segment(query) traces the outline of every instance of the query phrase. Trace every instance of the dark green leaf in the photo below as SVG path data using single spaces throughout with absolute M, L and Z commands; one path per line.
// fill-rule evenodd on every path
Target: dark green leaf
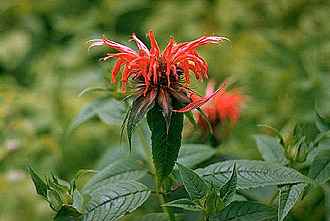
M 279 164 L 261 161 L 237 160 L 231 160 L 213 164 L 203 169 L 198 169 L 197 173 L 201 175 L 210 182 L 215 184 L 217 186 L 223 186 L 232 174 L 232 167 L 236 162 L 237 172 L 237 189 L 244 189 L 260 187 L 267 186 L 274 186 L 284 184 L 294 184 L 304 182 L 311 182 L 309 178 L 301 174 L 297 171 L 293 169 L 285 167 Z
M 171 207 L 181 208 L 190 211 L 200 211 L 203 209 L 200 207 L 192 201 L 188 199 L 177 199 L 179 200 L 175 200 L 162 205 L 162 206 Z
M 277 215 L 275 210 L 262 204 L 255 202 L 244 201 L 240 202 L 233 202 L 218 214 L 214 216 L 210 217 L 210 221 L 273 221 L 277 220 Z
M 222 210 L 225 206 L 223 201 L 218 194 L 216 188 L 211 188 L 208 193 L 206 199 L 205 203 L 208 215 L 209 214 L 216 214 Z
M 232 173 L 229 180 L 221 187 L 220 191 L 220 195 L 224 202 L 226 206 L 227 205 L 230 203 L 233 197 L 236 192 L 237 184 L 237 177 L 236 164 L 234 164 L 232 171 Z
M 330 129 L 330 120 L 327 119 L 323 117 L 317 112 L 315 112 L 316 117 L 316 121 L 315 122 L 318 129 L 322 132 L 329 131 Z
M 113 185 L 101 186 L 90 193 L 91 198 L 87 204 L 86 209 L 86 213 L 84 213 L 83 220 L 88 221 L 104 220 L 111 221 L 117 220 L 126 214 L 131 212 L 139 207 L 149 198 L 150 192 L 148 188 L 142 184 L 134 181 L 117 183 Z
M 183 114 L 174 112 L 171 117 L 171 121 L 168 132 L 167 134 L 166 123 L 160 108 L 156 106 L 148 112 L 147 116 L 148 124 L 152 134 L 151 138 L 152 142 L 152 149 L 153 159 L 155 166 L 157 174 L 161 181 L 169 175 L 173 169 L 176 159 L 177 161 L 179 150 L 181 145 L 181 141 L 183 125 Z
M 28 169 L 29 172 L 36 189 L 36 192 L 40 195 L 46 198 L 47 198 L 47 191 L 48 187 L 46 183 L 40 177 L 30 166 Z
M 206 160 L 210 158 L 215 154 L 216 150 L 206 145 L 200 144 L 183 144 L 180 149 L 179 154 L 177 161 L 181 164 L 185 165 L 187 167 L 191 168 Z
M 283 221 L 295 204 L 299 199 L 305 188 L 307 184 L 303 183 L 298 183 L 300 184 L 287 185 L 281 186 L 280 189 L 279 201 L 278 212 L 278 219 L 279 221 Z
M 207 194 L 208 188 L 208 187 L 204 180 L 197 174 L 192 170 L 182 165 L 177 163 L 181 177 L 181 179 L 187 192 L 192 200 L 197 200 L 202 198 Z
M 255 137 L 258 149 L 262 156 L 265 161 L 273 162 L 282 164 L 283 165 L 287 165 L 288 163 L 283 147 L 277 139 L 270 136 L 264 135 L 255 135 Z
M 169 221 L 168 216 L 167 214 L 163 213 L 152 213 L 148 214 L 142 217 L 141 221 Z
M 61 207 L 61 208 L 57 213 L 54 219 L 54 221 L 80 221 L 82 217 L 82 214 L 73 207 L 69 205 L 65 205 Z
M 319 183 L 322 184 L 326 182 L 330 179 L 330 150 L 328 149 L 329 150 L 324 150 L 319 152 L 319 153 L 315 158 L 310 168 L 309 173 L 309 177 L 313 178 L 314 179 Z

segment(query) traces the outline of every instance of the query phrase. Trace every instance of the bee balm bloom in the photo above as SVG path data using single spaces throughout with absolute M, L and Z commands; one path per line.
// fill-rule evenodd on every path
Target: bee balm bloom
M 110 59 L 114 59 L 115 63 L 111 73 L 112 77 L 112 82 L 116 84 L 119 73 L 121 73 L 121 90 L 124 95 L 126 92 L 126 85 L 130 79 L 135 90 L 133 92 L 134 100 L 128 116 L 128 127 L 133 126 L 143 118 L 145 114 L 156 104 L 161 108 L 164 118 L 169 124 L 172 111 L 179 112 L 187 112 L 204 104 L 223 89 L 219 89 L 204 97 L 198 96 L 194 91 L 189 88 L 190 79 L 192 74 L 198 80 L 208 79 L 208 66 L 206 62 L 197 52 L 198 47 L 208 44 L 218 44 L 227 38 L 216 36 L 204 36 L 192 41 L 179 43 L 175 42 L 174 38 L 170 38 L 168 43 L 163 51 L 161 51 L 152 31 L 147 34 L 150 42 L 150 49 L 134 34 L 132 34 L 132 39 L 136 44 L 138 50 L 134 50 L 128 47 L 105 38 L 91 40 L 90 48 L 98 46 L 105 46 L 116 51 L 115 53 L 108 53 L 100 60 L 105 61 Z

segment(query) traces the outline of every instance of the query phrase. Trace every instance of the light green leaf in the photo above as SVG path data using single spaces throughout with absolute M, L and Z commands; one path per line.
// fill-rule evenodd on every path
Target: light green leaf
M 317 112 L 315 112 L 316 118 L 315 116 L 316 120 L 315 122 L 317 127 L 321 132 L 329 131 L 330 129 L 330 120 L 327 119 L 323 117 Z
M 183 144 L 180 149 L 178 159 L 177 161 L 181 164 L 185 165 L 186 167 L 191 168 L 206 160 L 210 158 L 215 154 L 216 150 L 206 145 L 200 144 Z
M 189 199 L 177 199 L 179 200 L 175 200 L 162 205 L 162 206 L 171 207 L 181 208 L 190 211 L 201 211 L 202 209 L 192 201 Z
M 304 188 L 308 185 L 304 183 L 300 183 L 298 184 L 288 185 L 284 185 L 280 187 L 279 203 L 278 210 L 278 221 L 283 221 L 288 214 L 290 210 L 294 207 L 295 204 L 299 199 L 304 190 Z
M 214 216 L 210 217 L 210 221 L 274 221 L 277 219 L 277 215 L 275 210 L 262 204 L 255 202 L 244 201 L 240 202 L 233 202 L 218 214 Z
M 147 174 L 147 170 L 143 166 L 142 162 L 130 157 L 127 157 L 116 161 L 95 174 L 89 181 L 83 189 L 84 193 L 88 193 L 91 191 L 104 185 L 114 184 L 114 183 L 126 181 L 137 180 L 141 178 Z
M 185 188 L 189 195 L 192 200 L 197 200 L 202 198 L 207 194 L 208 188 L 208 187 L 204 180 L 197 174 L 192 170 L 178 163 L 177 163 L 180 175 Z
M 221 187 L 220 191 L 220 195 L 224 202 L 226 206 L 230 203 L 233 197 L 236 192 L 237 184 L 237 177 L 236 164 L 234 164 L 232 171 L 232 173 L 229 180 Z
M 103 98 L 99 98 L 95 100 L 86 106 L 82 108 L 78 115 L 75 118 L 70 125 L 68 131 L 70 132 L 78 127 L 83 123 L 87 121 L 96 116 L 97 116 L 104 122 L 108 124 L 117 124 L 121 122 L 122 120 L 122 116 L 124 112 L 124 107 L 122 103 L 112 98 L 104 97 Z
M 310 168 L 308 176 L 314 179 L 315 179 L 315 181 L 321 184 L 322 184 L 326 182 L 330 179 L 330 150 L 323 150 L 316 156 Z
M 283 165 L 287 165 L 289 161 L 288 160 L 285 155 L 285 153 L 282 145 L 280 144 L 279 140 L 273 137 L 265 135 L 255 135 L 255 137 L 258 149 L 262 156 L 265 161 L 273 162 L 275 163 L 279 163 Z
M 170 124 L 168 130 L 165 119 L 161 111 L 157 105 L 153 109 L 148 112 L 147 117 L 148 124 L 151 131 L 152 149 L 153 160 L 155 165 L 157 175 L 158 175 L 161 182 L 172 172 L 174 165 L 177 160 L 179 151 L 181 145 L 181 141 L 183 125 L 183 114 L 174 112 L 172 114 Z
M 210 182 L 215 184 L 216 186 L 220 186 L 226 183 L 232 173 L 232 167 L 236 162 L 237 172 L 237 189 L 246 189 L 267 186 L 274 186 L 284 184 L 294 184 L 304 182 L 310 182 L 310 178 L 306 177 L 297 171 L 293 169 L 285 167 L 279 164 L 261 161 L 237 160 L 231 160 L 213 164 L 203 169 L 202 168 L 195 171 L 202 176 Z
M 139 207 L 148 199 L 150 194 L 150 190 L 144 185 L 134 181 L 118 183 L 113 185 L 101 186 L 90 193 L 91 198 L 88 203 L 86 208 L 86 212 L 83 217 L 83 221 L 91 221 L 102 220 L 113 221 L 117 220 L 126 214 L 133 211 Z
M 43 181 L 40 177 L 32 168 L 33 167 L 29 167 L 28 170 L 29 172 L 36 189 L 36 191 L 37 193 L 45 198 L 47 198 L 47 191 L 48 187 L 45 181 Z
M 50 207 L 56 211 L 59 211 L 61 208 L 63 204 L 63 202 L 59 194 L 59 192 L 58 194 L 55 190 L 49 189 L 47 191 L 47 199 L 50 205 Z

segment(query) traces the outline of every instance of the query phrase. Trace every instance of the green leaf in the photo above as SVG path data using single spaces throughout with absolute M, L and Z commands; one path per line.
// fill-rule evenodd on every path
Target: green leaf
M 207 194 L 208 188 L 208 187 L 204 180 L 196 173 L 192 170 L 178 163 L 177 163 L 181 177 L 183 183 L 185 188 L 189 195 L 192 200 L 198 200 L 202 198 Z
M 134 181 L 118 183 L 113 185 L 101 186 L 90 193 L 91 198 L 88 203 L 86 207 L 86 212 L 83 217 L 83 221 L 87 221 L 103 220 L 112 221 L 117 220 L 126 214 L 133 211 L 139 207 L 148 199 L 150 194 L 150 190 L 144 185 Z
M 310 168 L 308 176 L 314 179 L 315 179 L 315 181 L 321 184 L 326 183 L 330 178 L 330 150 L 323 150 L 316 156 Z
M 179 154 L 177 161 L 181 164 L 185 165 L 186 167 L 191 168 L 201 163 L 210 158 L 215 154 L 216 150 L 206 145 L 200 144 L 183 144 L 180 149 Z
M 162 205 L 162 206 L 171 207 L 181 208 L 190 211 L 200 211 L 203 209 L 197 205 L 192 201 L 189 199 L 177 199 L 179 200 L 175 200 Z
M 191 124 L 195 127 L 197 127 L 197 123 L 196 122 L 193 114 L 192 111 L 188 111 L 190 112 L 185 112 L 184 114 L 188 119 Z
M 229 180 L 221 187 L 220 191 L 220 195 L 224 202 L 226 206 L 227 205 L 230 203 L 233 197 L 236 192 L 237 184 L 237 177 L 236 164 L 234 164 L 232 171 L 232 173 Z
M 240 202 L 233 202 L 218 214 L 214 216 L 210 217 L 210 221 L 274 221 L 277 219 L 277 215 L 275 210 L 262 204 L 255 202 L 244 201 Z
M 32 168 L 33 167 L 29 167 L 28 170 L 29 172 L 36 189 L 37 194 L 38 194 L 44 197 L 45 198 L 47 198 L 47 191 L 48 187 L 45 181 L 43 181 L 40 177 Z
M 316 121 L 315 122 L 318 129 L 322 132 L 329 131 L 330 129 L 330 120 L 323 117 L 316 111 L 315 113 L 316 117 Z
M 219 195 L 218 194 L 216 188 L 211 188 L 208 193 L 206 199 L 205 203 L 207 211 L 207 212 L 209 215 L 218 213 L 219 212 L 225 207 L 225 205 L 223 201 Z
M 130 157 L 127 157 L 116 161 L 95 174 L 89 181 L 83 189 L 83 191 L 87 193 L 91 191 L 96 188 L 102 187 L 104 185 L 112 184 L 125 181 L 137 180 L 141 178 L 147 174 L 147 170 L 143 166 L 142 162 Z
M 329 221 L 330 219 L 330 184 L 325 184 L 323 185 L 322 186 L 324 191 L 325 203 L 325 210 L 327 211 L 326 213 L 326 217 L 327 219 L 325 220 Z
M 148 214 L 142 217 L 141 221 L 169 221 L 168 219 L 168 215 L 164 213 L 152 213 Z
M 279 163 L 283 165 L 287 165 L 289 161 L 287 160 L 283 147 L 280 143 L 279 140 L 270 136 L 264 135 L 255 135 L 255 137 L 258 149 L 262 156 L 265 161 L 273 162 L 275 163 Z
M 304 183 L 300 183 L 298 184 L 288 185 L 284 185 L 280 187 L 279 203 L 278 210 L 278 221 L 283 221 L 295 204 L 299 199 L 304 190 L 304 188 L 308 185 Z
M 69 205 L 65 205 L 63 206 L 62 206 L 60 210 L 59 210 L 54 218 L 54 221 L 80 221 L 82 217 L 82 214 L 73 207 Z
M 63 204 L 63 202 L 59 194 L 59 193 L 54 190 L 50 189 L 48 189 L 47 192 L 47 198 L 51 208 L 55 210 L 55 211 L 59 211 L 61 208 Z
M 208 181 L 215 184 L 217 186 L 222 186 L 228 180 L 232 173 L 232 167 L 236 162 L 237 172 L 237 189 L 246 189 L 267 186 L 275 186 L 283 184 L 294 184 L 304 182 L 310 182 L 310 178 L 306 177 L 297 171 L 293 169 L 285 167 L 279 164 L 261 161 L 237 160 L 231 160 L 213 164 L 203 169 L 196 170 L 196 172 L 202 176 Z
M 155 166 L 157 174 L 161 182 L 170 174 L 178 157 L 179 150 L 181 145 L 181 141 L 183 125 L 183 114 L 175 112 L 172 113 L 171 119 L 168 131 L 167 132 L 166 123 L 162 113 L 158 106 L 156 106 L 148 112 L 147 117 L 148 124 L 152 134 L 151 138 L 152 142 L 152 149 L 153 159 Z
M 96 116 L 97 116 L 104 122 L 108 124 L 117 124 L 121 122 L 123 113 L 124 111 L 124 107 L 122 103 L 112 98 L 104 97 L 103 98 L 99 98 L 95 100 L 86 106 L 82 108 L 78 115 L 76 116 L 72 122 L 69 127 L 68 132 L 70 132 L 78 127 L 85 122 Z
M 84 89 L 79 93 L 78 97 L 80 97 L 90 92 L 99 91 L 106 91 L 109 89 L 102 87 L 89 87 Z

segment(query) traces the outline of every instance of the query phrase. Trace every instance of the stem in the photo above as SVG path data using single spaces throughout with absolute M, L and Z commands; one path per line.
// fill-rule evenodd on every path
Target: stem
M 140 139 L 143 146 L 144 151 L 149 168 L 152 174 L 155 174 L 154 179 L 155 179 L 156 193 L 157 196 L 161 205 L 165 204 L 167 200 L 166 199 L 166 193 L 164 193 L 162 185 L 156 173 L 156 172 L 152 159 L 152 155 L 149 147 L 147 141 L 146 143 L 145 137 L 141 128 L 138 129 L 138 134 Z M 163 212 L 167 214 L 170 221 L 175 221 L 175 217 L 174 214 L 171 209 L 167 207 L 161 206 L 163 210 Z

